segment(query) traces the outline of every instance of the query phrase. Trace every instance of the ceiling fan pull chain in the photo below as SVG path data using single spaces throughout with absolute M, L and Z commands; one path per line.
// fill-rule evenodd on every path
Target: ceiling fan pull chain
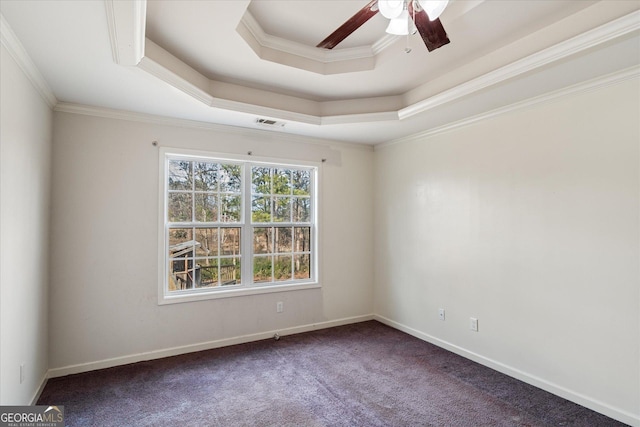
M 414 23 L 415 19 L 415 0 L 408 0 L 413 2 L 413 6 L 411 9 L 412 16 L 408 23 L 408 27 L 412 27 L 414 28 L 408 30 L 407 32 L 406 39 L 406 45 L 404 51 L 406 54 L 410 53 L 412 49 L 409 46 L 409 36 L 415 34 L 417 30 L 417 29 L 413 23 Z M 409 8 L 408 7 L 408 6 L 405 2 L 405 7 Z

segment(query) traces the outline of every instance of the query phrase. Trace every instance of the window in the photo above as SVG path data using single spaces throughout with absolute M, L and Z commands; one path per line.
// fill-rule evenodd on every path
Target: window
M 249 293 L 289 289 L 317 283 L 316 236 L 316 197 L 317 165 L 276 164 L 267 162 L 226 159 L 180 153 L 164 152 L 162 167 L 162 219 L 161 241 L 162 288 L 159 302 L 164 303 Z
M 311 170 L 261 166 L 251 166 L 252 190 L 252 202 L 251 215 L 253 242 L 253 283 L 265 282 L 269 283 L 285 281 L 310 279 L 311 275 Z

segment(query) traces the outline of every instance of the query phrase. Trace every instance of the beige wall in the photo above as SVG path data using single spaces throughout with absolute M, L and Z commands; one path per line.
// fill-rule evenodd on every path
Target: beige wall
M 218 343 L 229 344 L 239 337 L 260 338 L 262 333 L 337 323 L 373 314 L 372 228 L 373 151 L 370 147 L 309 145 L 303 139 L 270 132 L 209 130 L 153 124 L 57 112 L 54 121 L 52 240 L 51 330 L 50 365 L 55 375 L 168 354 L 197 349 Z M 252 151 L 254 155 L 317 161 L 327 158 L 321 169 L 321 218 L 322 288 L 158 306 L 158 203 L 159 170 L 158 149 L 151 145 L 155 139 L 160 146 L 243 154 Z M 284 301 L 284 313 L 276 313 L 276 301 Z
M 50 180 L 52 112 L 2 44 L 0 60 L 0 405 L 30 405 L 45 377 L 48 367 L 47 349 L 48 329 L 49 196 Z M 24 365 L 23 382 L 20 382 L 20 365 Z
M 510 113 L 463 128 L 413 142 L 375 149 L 375 313 L 391 324 L 610 415 L 640 423 L 640 252 L 639 83 L 638 79 Z M 479 332 L 470 332 L 469 317 L 479 318 Z M 446 309 L 446 321 L 438 320 L 438 308 Z

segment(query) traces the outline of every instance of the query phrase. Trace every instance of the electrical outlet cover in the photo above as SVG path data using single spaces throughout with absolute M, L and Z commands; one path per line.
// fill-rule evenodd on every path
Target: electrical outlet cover
M 477 332 L 478 330 L 478 319 L 476 318 L 471 317 L 470 320 L 470 329 L 473 331 Z

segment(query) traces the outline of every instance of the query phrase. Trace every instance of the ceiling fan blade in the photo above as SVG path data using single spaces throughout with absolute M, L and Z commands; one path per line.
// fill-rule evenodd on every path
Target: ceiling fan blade
M 439 18 L 431 22 L 426 12 L 420 7 L 416 8 L 413 0 L 408 2 L 409 13 L 413 18 L 416 26 L 429 52 L 432 51 L 450 43 L 450 41 L 442 24 Z
M 332 49 L 348 36 L 361 26 L 376 14 L 378 13 L 377 0 L 371 0 L 368 4 L 350 18 L 331 34 L 316 46 L 320 48 Z

